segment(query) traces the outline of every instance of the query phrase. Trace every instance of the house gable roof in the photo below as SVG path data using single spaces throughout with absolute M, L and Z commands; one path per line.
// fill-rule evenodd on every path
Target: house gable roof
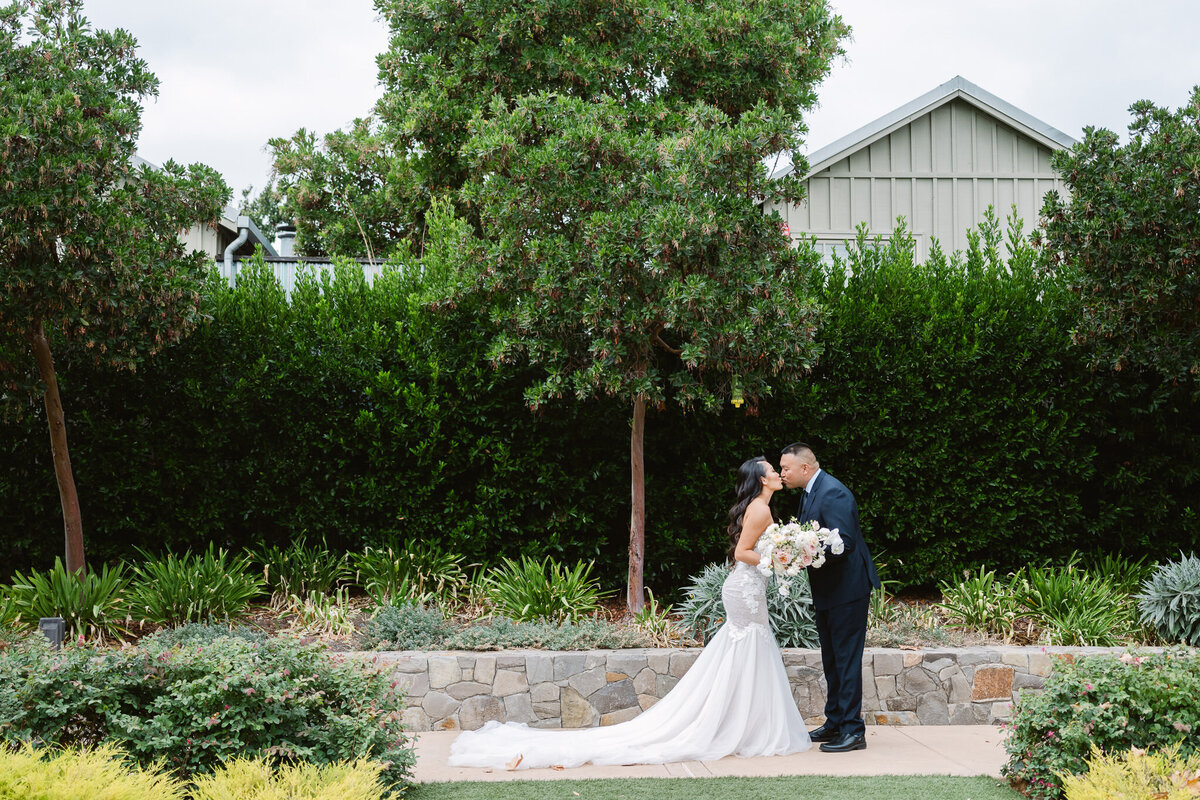
M 945 104 L 960 99 L 996 118 L 1042 145 L 1053 150 L 1067 149 L 1076 143 L 1073 138 L 1034 117 L 960 76 L 957 76 L 923 95 L 809 155 L 809 169 L 805 176 L 809 177 Z M 789 158 L 788 163 L 780 165 L 772 174 L 773 179 L 793 173 L 794 167 Z

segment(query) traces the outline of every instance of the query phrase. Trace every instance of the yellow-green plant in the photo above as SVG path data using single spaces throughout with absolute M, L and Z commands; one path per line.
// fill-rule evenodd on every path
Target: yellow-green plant
M 183 796 L 182 788 L 167 774 L 156 768 L 141 768 L 120 749 L 111 743 L 92 749 L 56 749 L 38 750 L 28 744 L 19 748 L 0 747 L 0 800 L 96 800 L 180 800 Z
M 1194 800 L 1200 796 L 1200 751 L 1186 758 L 1180 755 L 1179 746 L 1175 745 L 1153 753 L 1137 748 L 1106 755 L 1093 745 L 1092 755 L 1088 760 L 1088 772 L 1078 775 L 1067 773 L 1062 776 L 1066 800 L 1109 800 L 1116 797 L 1125 800 Z
M 328 594 L 312 591 L 304 598 L 294 595 L 290 599 L 290 608 L 297 616 L 298 625 L 302 630 L 312 633 L 325 633 L 339 635 L 348 635 L 356 629 L 350 617 L 352 610 L 349 604 L 349 591 L 347 587 L 341 587 Z
M 226 763 L 224 767 L 213 774 L 196 777 L 191 795 L 192 800 L 381 800 L 387 789 L 380 779 L 384 765 L 366 759 L 322 765 L 302 763 L 278 766 L 266 758 L 235 758 Z

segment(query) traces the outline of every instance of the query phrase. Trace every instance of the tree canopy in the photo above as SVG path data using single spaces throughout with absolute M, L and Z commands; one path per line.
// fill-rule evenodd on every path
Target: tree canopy
M 41 396 L 46 406 L 68 540 L 68 568 L 83 568 L 82 531 L 66 445 L 65 427 L 52 358 L 52 346 L 80 347 L 99 363 L 130 370 L 185 334 L 198 320 L 199 290 L 208 267 L 202 254 L 186 254 L 178 235 L 196 222 L 214 222 L 229 192 L 219 175 L 202 164 L 184 168 L 172 162 L 154 170 L 134 157 L 143 98 L 157 94 L 158 82 L 136 53 L 136 42 L 125 30 L 94 31 L 82 15 L 82 0 L 22 0 L 0 7 L 0 285 L 0 379 L 8 408 L 28 408 L 27 398 Z
M 1196 87 L 1188 104 L 1174 113 L 1144 100 L 1131 106 L 1130 141 L 1122 146 L 1116 133 L 1104 129 L 1086 128 L 1083 140 L 1068 151 L 1056 152 L 1053 162 L 1070 191 L 1069 199 L 1051 192 L 1043 207 L 1045 258 L 1050 267 L 1061 271 L 1081 300 L 1082 317 L 1072 336 L 1077 343 L 1089 348 L 1094 366 L 1117 370 L 1132 367 L 1158 374 L 1166 382 L 1187 384 L 1200 393 L 1200 87 Z

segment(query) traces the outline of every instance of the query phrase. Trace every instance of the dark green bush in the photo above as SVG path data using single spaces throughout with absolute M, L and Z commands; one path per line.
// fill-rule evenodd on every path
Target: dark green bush
M 56 653 L 33 638 L 0 654 L 0 740 L 90 746 L 104 741 L 118 741 L 145 765 L 161 759 L 181 776 L 209 772 L 232 756 L 260 754 L 282 761 L 300 761 L 322 764 L 361 757 L 392 762 L 384 776 L 391 781 L 405 780 L 415 757 L 400 727 L 401 699 L 393 693 L 389 676 L 361 662 L 331 655 L 322 649 L 280 638 L 258 643 L 225 636 L 197 646 L 163 647 L 162 641 L 139 648 L 103 652 L 84 647 L 67 647 Z
M 211 282 L 206 309 L 213 321 L 132 375 L 97 371 L 88 360 L 64 350 L 59 369 L 92 563 L 132 555 L 136 546 L 185 551 L 214 543 L 227 548 L 285 546 L 301 534 L 338 554 L 388 542 L 433 542 L 475 564 L 524 555 L 592 562 L 606 590 L 625 583 L 629 524 L 628 409 L 610 402 L 566 400 L 532 415 L 524 406 L 523 390 L 537 377 L 528 371 L 486 365 L 487 323 L 470 308 L 431 310 L 421 304 L 428 290 L 399 268 L 366 283 L 358 264 L 345 264 L 328 276 L 303 278 L 288 301 L 263 265 L 247 267 L 235 288 Z M 905 585 L 930 585 L 984 564 L 1001 574 L 1079 550 L 1092 559 L 1123 550 L 1157 560 L 1200 545 L 1200 410 L 1195 399 L 1131 370 L 1094 375 L 1068 338 L 1077 317 L 1076 300 L 1052 277 L 1036 272 L 1027 246 L 1005 242 L 997 224 L 988 223 L 964 254 L 915 262 L 912 239 L 901 232 L 885 243 L 860 242 L 842 270 L 811 275 L 813 290 L 829 312 L 820 336 L 825 354 L 808 381 L 775 387 L 774 396 L 712 415 L 650 409 L 646 426 L 647 524 L 646 581 L 659 597 L 672 602 L 692 575 L 723 556 L 725 519 L 737 464 L 753 453 L 775 458 L 781 446 L 798 438 L 814 443 L 823 466 L 855 491 L 867 540 L 896 562 L 894 577 Z M 1 562 L 15 569 L 49 566 L 58 547 L 61 519 L 43 421 L 33 416 L 0 423 Z M 777 517 L 793 514 L 799 498 L 790 493 L 777 497 Z
M 1200 657 L 1195 651 L 1177 650 L 1154 654 L 1097 655 L 1057 661 L 1042 693 L 1022 693 L 1015 708 L 1012 729 L 1004 743 L 1009 759 L 1002 772 L 1032 798 L 1056 799 L 1062 797 L 1060 774 L 1083 774 L 1093 744 L 1106 754 L 1125 751 L 1132 747 L 1155 749 L 1180 744 L 1180 755 L 1186 758 L 1200 746 Z
M 69 639 L 82 638 L 103 641 L 123 634 L 128 606 L 128 590 L 130 579 L 126 576 L 123 564 L 90 571 L 82 576 L 67 571 L 60 558 L 55 557 L 53 568 L 44 572 L 32 571 L 27 575 L 16 573 L 11 586 L 1 589 L 8 599 L 4 611 L 16 625 L 26 628 L 36 628 L 39 619 L 45 617 L 61 617 L 65 623 L 65 636 Z

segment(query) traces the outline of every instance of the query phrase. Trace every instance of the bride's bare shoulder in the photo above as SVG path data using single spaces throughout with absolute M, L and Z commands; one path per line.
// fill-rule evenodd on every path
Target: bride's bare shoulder
M 772 520 L 772 514 L 769 506 L 767 502 L 760 498 L 756 498 L 750 502 L 746 510 L 744 519 L 747 523 L 751 521 L 762 524 L 769 524 Z

